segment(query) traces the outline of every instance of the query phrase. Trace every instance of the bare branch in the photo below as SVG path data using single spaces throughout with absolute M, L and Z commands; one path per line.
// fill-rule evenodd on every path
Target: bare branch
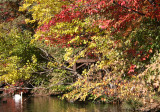
M 39 48 L 46 56 L 45 60 L 46 59 L 52 62 L 53 62 L 53 60 L 59 64 L 61 63 L 57 61 L 53 56 L 48 53 L 47 52 L 47 51 L 41 48 Z M 75 74 L 73 75 L 80 77 L 78 78 L 83 78 L 81 75 L 76 72 L 71 68 L 65 67 L 67 66 L 63 65 L 59 68 L 64 69 L 70 71 L 68 72 Z

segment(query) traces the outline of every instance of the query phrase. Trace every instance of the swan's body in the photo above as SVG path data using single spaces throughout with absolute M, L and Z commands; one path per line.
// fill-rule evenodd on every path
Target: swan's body
M 22 93 L 23 93 L 22 91 L 20 96 L 20 94 L 15 94 L 14 98 L 15 102 L 19 102 L 21 100 L 22 102 Z

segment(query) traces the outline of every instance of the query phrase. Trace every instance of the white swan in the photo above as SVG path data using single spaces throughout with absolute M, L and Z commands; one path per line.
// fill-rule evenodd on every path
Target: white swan
M 13 97 L 15 101 L 15 102 L 19 102 L 21 100 L 22 102 L 22 96 L 23 92 L 22 91 L 20 96 L 20 94 L 15 94 L 15 96 Z

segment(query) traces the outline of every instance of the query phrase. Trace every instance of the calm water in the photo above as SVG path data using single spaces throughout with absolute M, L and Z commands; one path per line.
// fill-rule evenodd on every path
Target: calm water
M 53 97 L 23 97 L 23 100 L 18 102 L 15 102 L 13 98 L 11 97 L 9 98 L 2 98 L 0 101 L 0 112 L 127 112 L 125 111 L 120 109 L 120 107 L 116 105 L 110 104 L 103 104 L 85 103 L 71 103 L 64 101 L 57 99 L 59 98 Z

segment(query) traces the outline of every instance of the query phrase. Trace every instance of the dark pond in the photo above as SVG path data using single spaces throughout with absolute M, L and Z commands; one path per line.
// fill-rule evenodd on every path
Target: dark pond
M 53 97 L 23 97 L 23 99 L 18 101 L 16 101 L 11 97 L 7 98 L 1 98 L 0 101 L 0 112 L 126 112 L 128 111 L 121 110 L 119 106 L 111 104 L 97 104 L 89 102 L 90 103 L 84 103 L 80 102 L 76 103 L 71 103 L 64 101 L 57 99 L 59 98 Z

